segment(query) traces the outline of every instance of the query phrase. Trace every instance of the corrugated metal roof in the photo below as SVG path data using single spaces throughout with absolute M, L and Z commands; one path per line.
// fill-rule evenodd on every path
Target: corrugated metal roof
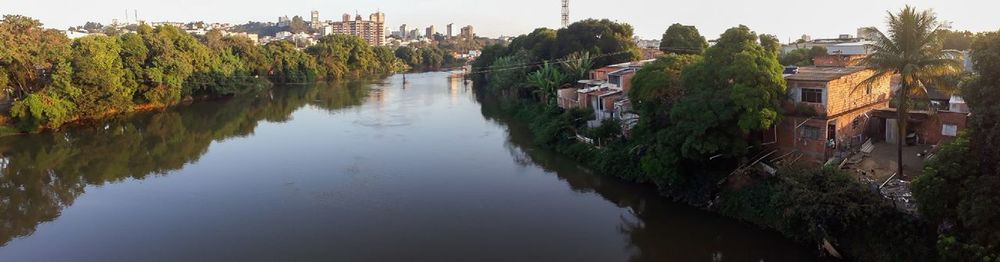
M 865 70 L 865 68 L 856 66 L 850 67 L 824 67 L 808 66 L 806 67 L 799 67 L 797 73 L 786 77 L 786 80 L 803 81 L 829 81 L 837 79 L 847 75 L 853 74 Z

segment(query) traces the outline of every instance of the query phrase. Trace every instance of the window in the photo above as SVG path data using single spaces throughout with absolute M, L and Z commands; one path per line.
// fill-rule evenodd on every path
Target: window
M 822 89 L 813 89 L 803 88 L 801 91 L 801 102 L 816 103 L 822 103 L 823 91 Z
M 820 128 L 812 126 L 803 126 L 801 129 L 801 136 L 805 139 L 815 140 L 819 140 L 821 132 Z
M 943 126 L 942 135 L 947 136 L 953 137 L 957 136 L 958 130 L 958 129 L 957 125 L 945 124 Z

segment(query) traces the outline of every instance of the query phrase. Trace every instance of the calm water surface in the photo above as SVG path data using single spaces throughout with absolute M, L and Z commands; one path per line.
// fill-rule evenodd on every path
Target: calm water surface
M 488 103 L 479 104 L 470 87 L 444 73 L 410 74 L 405 87 L 397 75 L 382 81 L 338 83 L 282 87 L 261 95 L 198 103 L 154 113 L 141 113 L 56 133 L 0 138 L 0 261 L 330 261 L 814 261 L 812 249 L 783 240 L 776 234 L 658 198 L 654 189 L 592 174 L 571 161 L 532 147 L 523 126 L 498 116 Z

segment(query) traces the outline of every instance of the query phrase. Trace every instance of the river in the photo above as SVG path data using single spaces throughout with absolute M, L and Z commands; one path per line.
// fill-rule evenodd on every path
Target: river
M 478 101 L 470 85 L 445 73 L 408 74 L 405 86 L 398 75 L 383 80 L 325 83 L 303 86 L 279 86 L 265 93 L 180 106 L 161 111 L 130 114 L 58 132 L 0 138 L 0 261 L 591 261 L 805 261 L 817 259 L 813 248 L 794 243 L 769 231 L 660 198 L 654 188 L 594 174 L 570 160 L 532 146 L 523 124 L 509 121 Z

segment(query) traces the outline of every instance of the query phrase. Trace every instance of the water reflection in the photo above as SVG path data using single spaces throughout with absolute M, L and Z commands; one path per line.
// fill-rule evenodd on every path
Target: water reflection
M 630 183 L 611 177 L 594 174 L 573 161 L 547 150 L 533 146 L 533 139 L 525 124 L 512 120 L 499 112 L 499 106 L 495 99 L 480 96 L 478 100 L 483 105 L 482 110 L 484 117 L 507 126 L 509 136 L 506 146 L 516 163 L 525 167 L 536 166 L 556 175 L 574 191 L 585 194 L 596 194 L 621 208 L 619 229 L 625 238 L 626 248 L 630 254 L 629 261 L 812 261 L 817 259 L 817 254 L 806 247 L 795 244 L 781 237 L 776 233 L 757 229 L 749 225 L 721 217 L 711 213 L 672 202 L 661 196 L 653 186 Z
M 102 185 L 130 179 L 142 179 L 181 169 L 187 164 L 198 160 L 208 149 L 212 142 L 251 135 L 260 121 L 283 122 L 290 120 L 291 113 L 306 105 L 332 111 L 359 105 L 368 97 L 369 85 L 363 81 L 337 83 L 323 83 L 306 86 L 279 87 L 253 97 L 243 97 L 218 101 L 202 102 L 154 113 L 142 113 L 110 119 L 101 124 L 69 128 L 65 131 L 26 136 L 0 138 L 0 236 L 0 247 L 15 238 L 31 235 L 39 224 L 54 220 L 83 193 L 87 185 Z

